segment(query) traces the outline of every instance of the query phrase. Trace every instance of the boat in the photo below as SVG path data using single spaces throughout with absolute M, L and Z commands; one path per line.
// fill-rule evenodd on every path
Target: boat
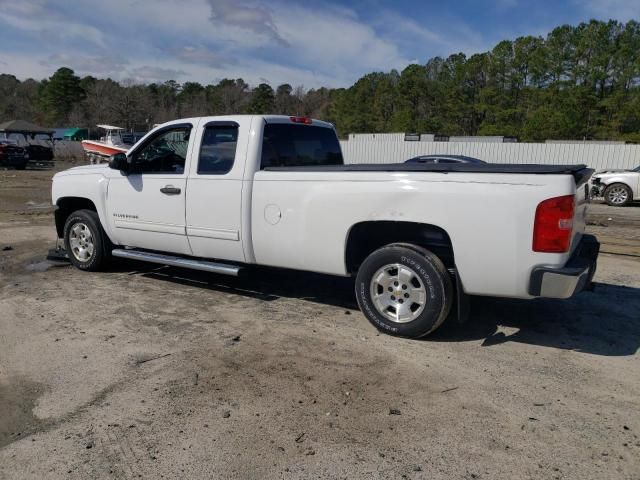
M 108 162 L 111 156 L 118 153 L 126 153 L 133 144 L 130 139 L 131 135 L 125 135 L 125 129 L 120 127 L 101 124 L 96 126 L 107 133 L 98 140 L 82 140 L 82 146 L 88 159 L 91 164 L 98 164 L 104 162 Z

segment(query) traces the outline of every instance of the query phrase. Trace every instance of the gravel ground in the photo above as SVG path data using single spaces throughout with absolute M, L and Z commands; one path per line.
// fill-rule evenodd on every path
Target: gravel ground
M 51 171 L 0 172 L 0 479 L 199 478 L 622 479 L 640 479 L 640 206 L 619 209 L 593 204 L 588 228 L 604 242 L 594 292 L 586 292 L 569 301 L 527 301 L 473 298 L 473 315 L 465 325 L 450 321 L 432 337 L 417 342 L 379 335 L 356 308 L 350 280 L 296 272 L 256 269 L 242 280 L 138 263 L 117 262 L 110 271 L 94 275 L 43 261 L 56 236 L 48 203 Z

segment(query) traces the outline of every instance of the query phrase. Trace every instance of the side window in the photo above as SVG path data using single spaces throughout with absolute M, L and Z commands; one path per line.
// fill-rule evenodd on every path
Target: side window
M 152 173 L 175 174 L 182 174 L 184 171 L 189 139 L 191 127 L 181 127 L 168 130 L 162 132 L 139 149 L 135 154 L 133 161 L 135 173 Z
M 207 175 L 222 175 L 228 173 L 233 167 L 236 151 L 238 135 L 238 125 L 211 125 L 206 127 L 202 137 L 197 173 Z

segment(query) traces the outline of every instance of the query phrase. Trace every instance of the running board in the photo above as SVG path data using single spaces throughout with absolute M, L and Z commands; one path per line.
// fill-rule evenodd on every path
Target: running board
M 207 261 L 180 257 L 128 249 L 115 249 L 111 252 L 113 256 L 122 258 L 149 262 L 171 266 L 180 267 L 214 273 L 232 276 L 237 276 L 242 268 L 237 266 Z

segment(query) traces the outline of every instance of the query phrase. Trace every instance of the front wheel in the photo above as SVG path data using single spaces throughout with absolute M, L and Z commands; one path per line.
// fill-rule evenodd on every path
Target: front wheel
M 359 269 L 356 280 L 356 297 L 361 310 L 370 322 L 381 331 L 393 335 L 414 338 L 422 337 L 434 331 L 444 322 L 451 308 L 453 296 L 453 289 L 450 277 L 442 261 L 430 251 L 417 246 L 405 244 L 392 244 L 379 249 L 367 257 Z
M 80 270 L 89 271 L 97 271 L 102 269 L 105 265 L 110 256 L 111 246 L 108 238 L 103 230 L 98 216 L 96 212 L 91 210 L 78 210 L 69 215 L 65 223 L 64 230 L 64 241 L 66 250 L 71 263 Z
M 620 183 L 615 183 L 608 186 L 605 190 L 603 195 L 606 203 L 611 206 L 624 206 L 628 204 L 632 201 L 633 197 L 631 189 L 627 185 Z

